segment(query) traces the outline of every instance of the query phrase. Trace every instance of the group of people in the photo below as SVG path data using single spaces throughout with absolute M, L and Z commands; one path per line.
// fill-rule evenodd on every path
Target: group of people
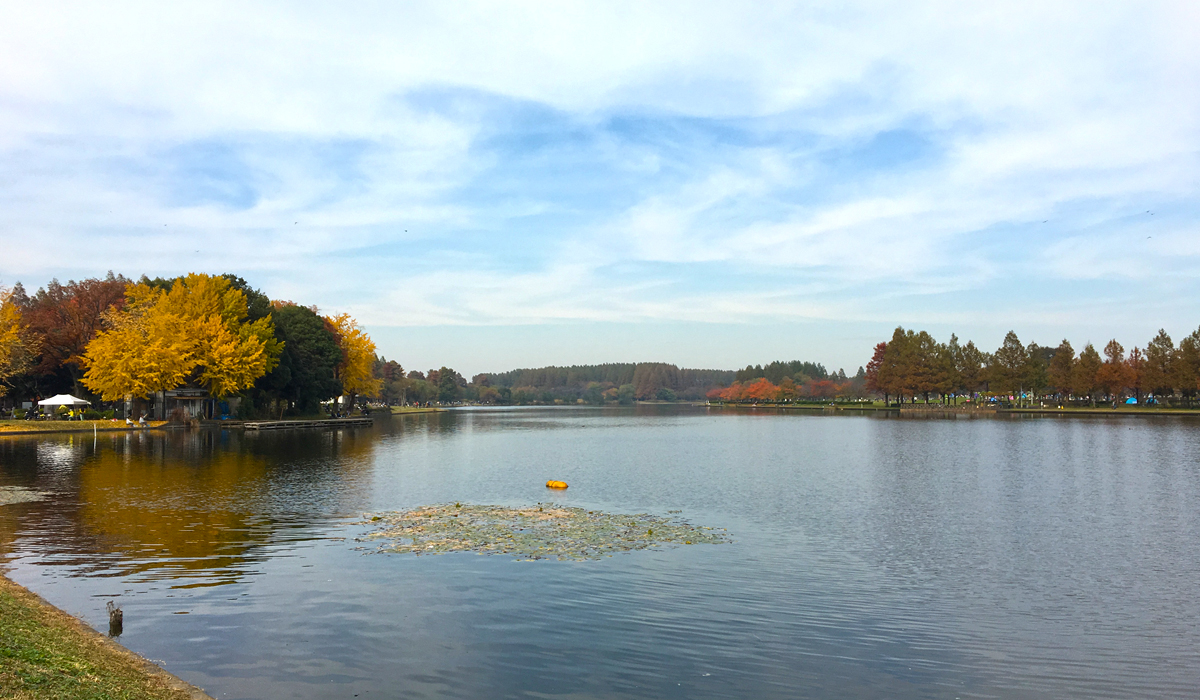
M 25 410 L 23 419 L 29 421 L 40 420 L 48 420 L 53 418 L 54 414 L 43 409 L 31 408 Z M 84 420 L 84 414 L 83 410 L 69 409 L 66 414 L 63 414 L 63 418 L 67 420 L 76 420 L 80 421 Z
M 25 409 L 22 419 L 27 421 L 48 420 L 53 419 L 56 414 L 50 410 L 37 408 Z M 62 418 L 66 420 L 81 421 L 85 420 L 84 409 L 69 408 Z M 127 427 L 145 427 L 149 425 L 144 414 L 134 421 L 127 417 L 125 421 Z M 10 409 L 7 413 L 13 418 L 17 418 L 17 409 Z M 1 418 L 4 413 L 0 413 Z

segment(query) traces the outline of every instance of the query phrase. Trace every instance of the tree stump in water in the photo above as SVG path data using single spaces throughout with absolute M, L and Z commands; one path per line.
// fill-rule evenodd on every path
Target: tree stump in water
M 109 637 L 121 636 L 123 629 L 123 611 L 119 608 L 110 600 L 106 606 L 109 617 Z

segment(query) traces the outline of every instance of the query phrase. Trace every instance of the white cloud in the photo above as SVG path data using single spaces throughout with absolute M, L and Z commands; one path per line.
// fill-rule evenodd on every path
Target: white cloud
M 1079 281 L 1130 280 L 1121 304 L 1151 303 L 1164 278 L 1195 283 L 1200 266 L 1194 247 L 1200 160 L 1200 50 L 1194 39 L 1200 6 L 1184 2 L 992 3 L 626 3 L 361 3 L 348 7 L 217 3 L 26 4 L 9 9 L 0 30 L 0 278 L 37 280 L 56 275 L 238 269 L 275 294 L 353 310 L 372 324 L 500 324 L 598 320 L 911 319 L 971 318 L 951 297 L 998 293 L 1013 270 Z M 921 158 L 886 166 L 854 155 L 894 131 L 927 138 Z M 1141 223 L 1132 214 L 1160 207 L 1161 219 Z M 1016 303 L 991 315 L 1029 313 Z

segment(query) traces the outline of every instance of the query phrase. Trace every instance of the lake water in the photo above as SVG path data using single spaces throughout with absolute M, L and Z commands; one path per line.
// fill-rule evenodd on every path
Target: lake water
M 0 438 L 0 483 L 53 492 L 51 500 L 0 507 L 0 551 L 12 578 L 105 631 L 105 602 L 115 599 L 126 613 L 122 643 L 219 698 L 1193 698 L 1200 692 L 1200 421 L 1185 419 L 924 419 L 710 412 L 703 408 L 642 406 L 637 408 L 472 410 L 402 417 L 367 428 L 330 432 L 239 433 L 223 431 Z M 518 561 L 504 556 L 381 554 L 362 541 L 362 514 L 451 501 L 515 506 L 549 501 L 625 513 L 680 511 L 693 524 L 728 528 L 733 543 L 625 553 L 597 561 Z M 542 486 L 550 478 L 568 481 L 569 491 L 553 494 Z

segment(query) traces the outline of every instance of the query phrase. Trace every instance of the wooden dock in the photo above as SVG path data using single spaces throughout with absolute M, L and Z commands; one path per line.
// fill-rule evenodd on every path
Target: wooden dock
M 245 422 L 242 427 L 247 430 L 314 429 L 329 429 L 346 427 L 371 426 L 374 421 L 369 417 L 356 417 L 354 418 L 322 419 L 318 420 L 290 420 Z

